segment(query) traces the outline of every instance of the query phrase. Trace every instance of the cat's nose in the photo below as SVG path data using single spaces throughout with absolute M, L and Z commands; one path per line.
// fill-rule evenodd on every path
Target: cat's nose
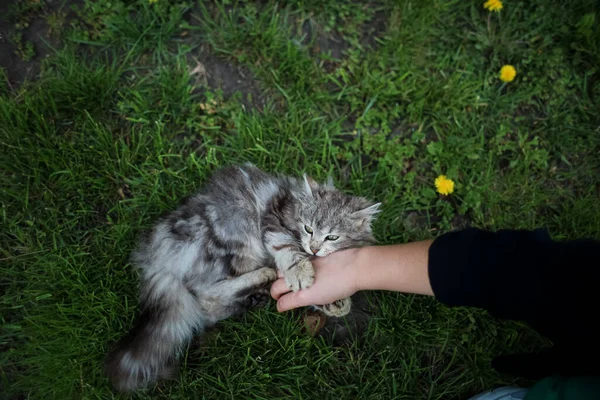
M 310 250 L 311 250 L 313 254 L 319 253 L 317 252 L 321 249 L 319 248 L 315 248 L 317 247 L 310 246 Z

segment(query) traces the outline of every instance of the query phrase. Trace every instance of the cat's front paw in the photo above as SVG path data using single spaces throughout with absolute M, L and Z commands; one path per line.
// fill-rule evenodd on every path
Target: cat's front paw
M 328 316 L 337 317 L 342 317 L 346 315 L 350 312 L 352 303 L 350 298 L 345 298 L 332 303 L 328 304 L 318 307 L 324 313 Z
M 314 268 L 310 260 L 307 258 L 303 259 L 294 266 L 288 270 L 284 272 L 284 278 L 287 285 L 289 289 L 293 291 L 297 291 L 301 289 L 307 288 L 313 284 L 314 280 Z
M 277 271 L 273 268 L 267 267 L 263 267 L 256 271 L 259 273 L 259 279 L 260 283 L 258 284 L 268 284 L 276 280 L 277 278 Z

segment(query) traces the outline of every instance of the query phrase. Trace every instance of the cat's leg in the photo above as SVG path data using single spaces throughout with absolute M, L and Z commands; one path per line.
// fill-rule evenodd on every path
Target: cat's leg
M 307 254 L 297 250 L 297 245 L 293 244 L 288 235 L 278 232 L 268 232 L 265 236 L 265 243 L 269 252 L 273 257 L 278 270 L 282 271 L 287 286 L 293 291 L 297 291 L 304 288 L 307 288 L 313 284 L 314 280 L 314 268 Z
M 222 320 L 243 312 L 249 308 L 260 305 L 268 299 L 268 284 L 276 280 L 277 274 L 275 270 L 271 268 L 265 267 L 228 279 L 222 280 L 212 285 L 208 288 L 203 288 L 202 293 L 198 293 L 198 298 L 200 306 L 211 319 L 215 322 Z
M 352 303 L 349 297 L 334 302 L 329 304 L 314 307 L 320 310 L 325 314 L 329 316 L 336 317 L 342 317 L 346 315 L 350 312 Z

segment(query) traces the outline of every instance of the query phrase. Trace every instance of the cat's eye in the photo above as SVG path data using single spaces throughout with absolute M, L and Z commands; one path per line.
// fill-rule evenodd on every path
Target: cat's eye
M 339 236 L 335 235 L 328 235 L 325 239 L 327 240 L 334 241 L 338 240 L 339 238 Z
M 306 225 L 305 224 L 304 228 L 306 232 L 312 235 L 313 234 L 313 230 L 310 226 Z

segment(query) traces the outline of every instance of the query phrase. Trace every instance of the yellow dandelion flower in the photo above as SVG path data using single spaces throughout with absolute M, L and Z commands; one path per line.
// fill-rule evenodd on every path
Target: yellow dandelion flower
M 500 72 L 499 77 L 503 82 L 510 82 L 514 80 L 516 76 L 516 69 L 511 65 L 505 65 L 501 68 Z
M 483 5 L 484 8 L 490 11 L 494 11 L 498 12 L 499 11 L 503 8 L 503 4 L 501 0 L 487 0 Z
M 438 193 L 442 194 L 443 195 L 448 195 L 454 192 L 454 182 L 450 179 L 448 179 L 445 175 L 441 175 L 436 178 L 435 183 L 436 188 Z

